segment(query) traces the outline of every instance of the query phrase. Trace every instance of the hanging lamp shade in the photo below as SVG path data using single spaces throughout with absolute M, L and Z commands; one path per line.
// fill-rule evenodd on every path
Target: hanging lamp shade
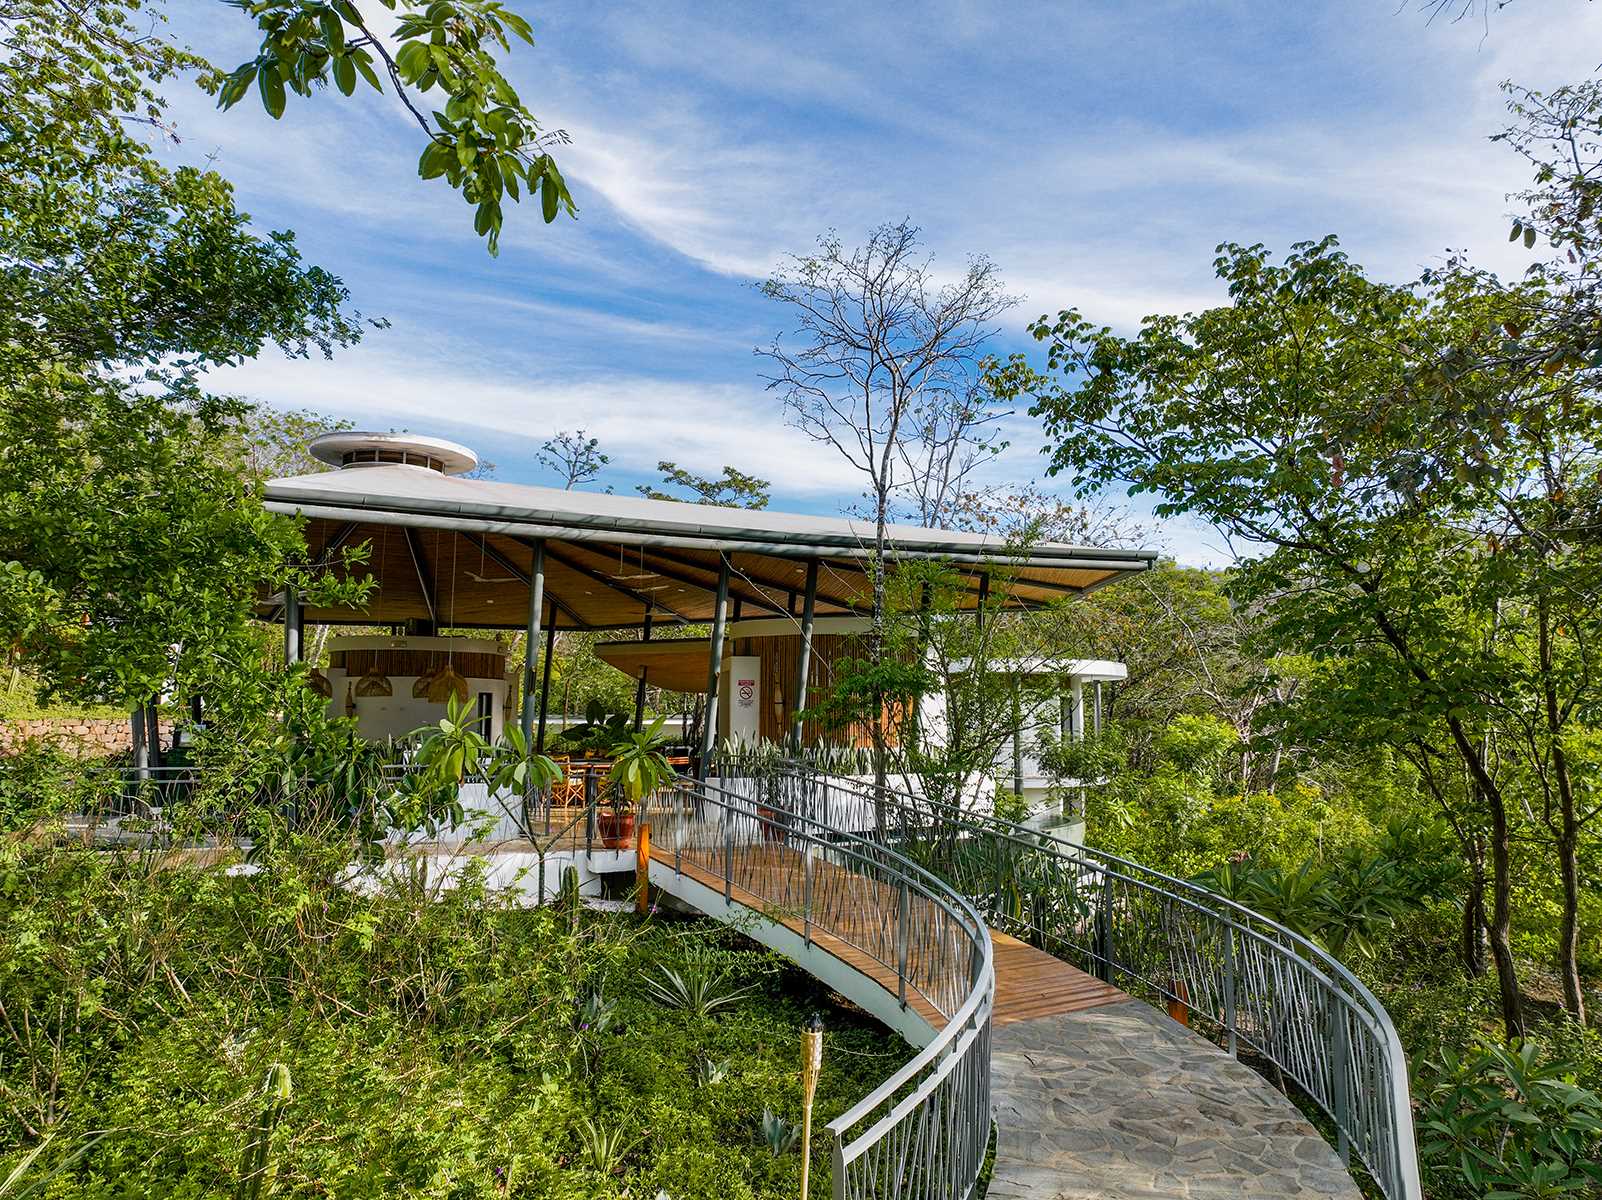
M 331 681 L 320 669 L 315 668 L 307 675 L 307 685 L 317 694 L 325 698 L 332 698 L 333 692 Z
M 376 697 L 388 697 L 393 695 L 393 688 L 389 677 L 375 663 L 354 685 L 354 695 L 359 698 Z
M 433 703 L 444 704 L 452 695 L 460 702 L 465 702 L 468 695 L 467 680 L 448 663 L 435 672 L 426 693 L 426 698 Z
M 431 688 L 442 668 L 437 665 L 425 669 L 414 681 L 411 691 L 413 699 L 427 699 Z

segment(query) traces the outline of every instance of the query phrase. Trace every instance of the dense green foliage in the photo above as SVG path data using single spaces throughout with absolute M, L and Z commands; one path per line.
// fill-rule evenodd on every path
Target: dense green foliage
M 350 844 L 281 834 L 241 873 L 92 850 L 5 844 L 0 887 L 0 1071 L 11 1159 L 43 1130 L 57 1130 L 61 1151 L 93 1130 L 111 1131 L 44 1194 L 107 1197 L 211 1196 L 232 1191 L 263 1113 L 262 1083 L 275 1063 L 293 1079 L 267 1155 L 273 1196 L 654 1196 L 659 1188 L 678 1199 L 794 1195 L 799 1159 L 770 1153 L 760 1129 L 765 1108 L 793 1123 L 799 1118 L 798 1031 L 810 1008 L 830 1009 L 810 979 L 736 935 L 701 921 L 592 915 L 564 905 L 531 910 L 486 885 L 478 858 L 460 862 L 452 887 L 402 859 L 359 883 L 346 875 Z M 818 1112 L 825 1121 L 862 1096 L 904 1055 L 901 1046 L 867 1020 L 832 1009 Z M 678 978 L 700 1004 L 664 1002 L 667 979 Z M 605 1169 L 596 1169 L 597 1134 L 612 1142 Z
M 291 234 L 255 232 L 220 175 L 163 165 L 143 135 L 165 129 L 160 87 L 207 67 L 141 27 L 153 17 L 136 3 L 85 9 L 38 0 L 0 5 L 7 117 L 0 141 L 0 283 L 10 301 L 0 311 L 0 642 L 22 653 L 45 696 L 133 705 L 172 685 L 185 697 L 203 682 L 216 691 L 254 666 L 257 651 L 247 621 L 259 587 L 289 583 L 300 537 L 292 524 L 262 511 L 245 463 L 247 406 L 200 390 L 200 372 L 277 346 L 293 356 L 349 344 L 362 332 L 338 278 L 301 262 Z
M 1513 842 L 1511 947 L 1522 984 L 1529 1038 L 1511 1045 L 1497 1039 L 1497 982 L 1485 971 L 1473 880 L 1451 820 L 1412 759 L 1381 742 L 1308 738 L 1300 706 L 1324 702 L 1319 669 L 1264 649 L 1257 618 L 1227 601 L 1228 576 L 1167 566 L 1143 579 L 1092 596 L 1084 624 L 1091 652 L 1112 655 L 1141 627 L 1149 634 L 1127 643 L 1130 679 L 1107 694 L 1108 731 L 1100 738 L 1053 749 L 1066 776 L 1107 778 L 1088 803 L 1089 842 L 1155 868 L 1202 883 L 1322 944 L 1368 982 L 1394 1018 L 1413 1066 L 1421 1152 L 1430 1197 L 1581 1195 L 1602 1148 L 1595 1112 L 1602 1103 L 1602 1035 L 1565 1015 L 1557 972 L 1562 888 L 1548 842 L 1532 833 Z M 1588 914 L 1579 963 L 1589 989 L 1602 973 L 1602 931 Z
M 520 202 L 523 190 L 540 196 L 542 217 L 549 224 L 561 211 L 576 214 L 574 201 L 550 151 L 567 138 L 562 132 L 546 133 L 500 69 L 494 53 L 510 51 L 509 35 L 533 45 L 532 28 L 497 0 L 379 0 L 385 20 L 376 23 L 351 0 L 229 0 L 255 22 L 263 36 L 259 53 L 223 78 L 218 87 L 219 105 L 227 109 L 255 90 L 266 111 L 275 119 L 283 117 L 289 92 L 309 99 L 332 83 L 345 97 L 353 94 L 359 79 L 382 93 L 381 71 L 426 138 L 418 170 L 423 179 L 443 178 L 475 208 L 475 230 L 497 253 L 505 197 Z

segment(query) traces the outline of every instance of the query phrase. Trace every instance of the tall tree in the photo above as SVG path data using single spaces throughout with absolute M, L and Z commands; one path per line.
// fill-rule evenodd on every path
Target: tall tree
M 779 393 L 790 421 L 813 439 L 829 446 L 865 478 L 867 510 L 875 528 L 868 559 L 871 594 L 870 658 L 873 669 L 884 668 L 886 640 L 886 530 L 898 501 L 910 497 L 925 505 L 942 505 L 962 479 L 965 454 L 994 440 L 993 408 L 982 385 L 984 352 L 999 319 L 1016 302 L 1005 292 L 995 266 L 985 258 L 973 258 L 955 282 L 938 283 L 916 227 L 905 221 L 873 230 L 864 246 L 849 251 L 835 233 L 820 238 L 816 253 L 795 257 L 763 284 L 764 294 L 785 306 L 794 323 L 789 343 L 781 336 L 759 353 L 770 365 L 769 387 Z M 880 773 L 884 755 L 882 721 L 872 720 Z
M 1231 580 L 1237 601 L 1262 605 L 1271 635 L 1282 648 L 1321 657 L 1381 649 L 1387 671 L 1351 701 L 1384 704 L 1396 740 L 1439 739 L 1466 772 L 1478 807 L 1487 814 L 1493 880 L 1489 932 L 1507 1032 L 1520 1034 L 1523 1021 L 1511 941 L 1511 829 L 1521 797 L 1489 747 L 1493 729 L 1511 723 L 1541 730 L 1524 767 L 1550 761 L 1554 812 L 1561 808 L 1560 753 L 1595 700 L 1591 674 L 1540 650 L 1543 636 L 1567 638 L 1569 658 L 1597 641 L 1595 580 L 1576 539 L 1594 511 L 1596 403 L 1587 391 L 1470 351 L 1515 319 L 1523 300 L 1464 272 L 1427 279 L 1414 289 L 1372 283 L 1328 240 L 1299 245 L 1280 263 L 1259 247 L 1221 246 L 1217 272 L 1229 285 L 1230 306 L 1184 316 L 1153 316 L 1126 339 L 1069 311 L 1033 326 L 1057 378 L 1041 379 L 1015 360 L 1009 379 L 1030 393 L 1052 439 L 1053 469 L 1080 472 L 1086 488 L 1116 483 L 1159 494 L 1158 514 L 1196 513 L 1253 548 Z M 1546 484 L 1548 441 L 1562 442 L 1569 468 Z M 1568 602 L 1563 623 L 1541 613 L 1561 595 Z M 1564 531 L 1564 554 L 1550 551 L 1557 530 Z
M 259 235 L 235 207 L 228 183 L 212 172 L 164 167 L 139 132 L 166 127 L 160 85 L 203 64 L 136 26 L 137 6 L 102 5 L 90 10 L 38 0 L 3 0 L 0 19 L 6 58 L 0 170 L 0 286 L 7 298 L 0 315 L 0 639 L 23 648 L 48 694 L 138 704 L 175 681 L 184 688 L 256 654 L 247 626 L 258 586 L 291 579 L 300 539 L 294 523 L 263 512 L 243 460 L 239 431 L 248 421 L 247 405 L 204 394 L 197 381 L 206 368 L 252 356 L 271 344 L 297 356 L 350 344 L 363 332 L 338 278 L 302 262 L 290 234 Z
M 538 461 L 561 480 L 565 491 L 596 479 L 610 461 L 610 456 L 599 449 L 599 438 L 589 437 L 583 429 L 572 432 L 561 431 L 543 443 L 537 454 Z

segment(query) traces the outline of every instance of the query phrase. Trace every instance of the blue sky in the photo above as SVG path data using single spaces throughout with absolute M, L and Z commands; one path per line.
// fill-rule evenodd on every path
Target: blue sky
M 559 157 L 582 211 L 546 227 L 534 211 L 510 210 L 498 260 L 471 233 L 471 212 L 444 184 L 415 178 L 421 136 L 390 97 L 296 99 L 276 124 L 250 104 L 220 115 L 200 95 L 169 87 L 183 141 L 175 157 L 216 162 L 261 227 L 295 229 L 309 258 L 345 278 L 358 308 L 392 324 L 331 361 L 265 357 L 218 376 L 213 385 L 282 407 L 312 408 L 369 425 L 454 436 L 496 463 L 498 479 L 544 483 L 534 450 L 551 432 L 585 427 L 614 458 L 606 483 L 627 491 L 665 457 L 710 475 L 729 462 L 774 481 L 774 507 L 831 512 L 855 502 L 861 483 L 827 450 L 786 425 L 752 350 L 783 328 L 783 314 L 753 287 L 773 265 L 833 227 L 852 243 L 876 223 L 908 217 L 921 226 L 939 267 L 988 254 L 1021 301 L 996 349 L 1027 349 L 1026 320 L 1069 305 L 1124 328 L 1147 313 L 1219 303 L 1210 263 L 1221 240 L 1287 244 L 1331 232 L 1374 274 L 1401 281 L 1456 248 L 1505 273 L 1522 269 L 1525 251 L 1507 244 L 1507 193 L 1524 183 L 1521 163 L 1487 137 L 1503 123 L 1501 79 L 1547 88 L 1585 76 L 1602 60 L 1602 8 L 1575 0 L 1521 0 L 1483 22 L 1430 22 L 1406 0 L 1288 3 L 552 4 L 512 0 L 537 35 L 506 62 L 527 104 L 574 141 Z M 245 18 L 211 0 L 177 0 L 172 33 L 225 67 L 254 52 Z M 1171 521 L 1153 539 L 1184 562 L 1224 562 L 1229 552 L 1211 530 Z M 1039 431 L 1021 417 L 993 478 L 1020 482 L 1043 476 Z

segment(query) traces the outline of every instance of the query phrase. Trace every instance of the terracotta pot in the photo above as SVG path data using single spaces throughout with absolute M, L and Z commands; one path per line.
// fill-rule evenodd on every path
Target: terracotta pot
M 763 840 L 770 842 L 782 842 L 785 837 L 785 828 L 779 821 L 776 810 L 762 805 L 757 805 L 757 813 L 762 823 Z
M 623 849 L 633 845 L 635 822 L 635 813 L 629 812 L 604 811 L 598 814 L 598 828 L 603 846 L 608 849 Z

